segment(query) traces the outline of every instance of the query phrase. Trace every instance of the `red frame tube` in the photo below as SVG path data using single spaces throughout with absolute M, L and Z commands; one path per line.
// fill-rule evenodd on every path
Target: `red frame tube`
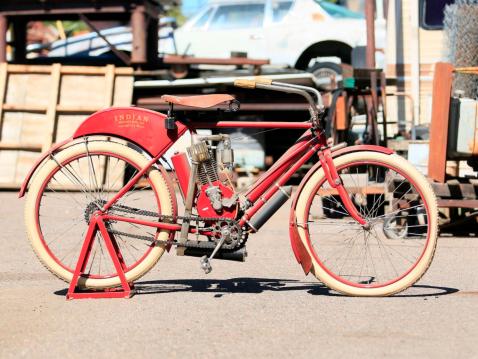
M 352 217 L 362 225 L 367 222 L 360 216 L 340 182 L 335 166 L 331 157 L 329 149 L 321 150 L 326 144 L 326 139 L 324 134 L 317 135 L 312 132 L 312 124 L 308 122 L 299 122 L 295 123 L 285 122 L 269 122 L 220 121 L 209 123 L 195 123 L 189 125 L 189 130 L 194 133 L 197 128 L 270 128 L 293 129 L 308 129 L 292 147 L 288 149 L 272 167 L 265 173 L 258 180 L 246 194 L 247 200 L 253 204 L 244 214 L 239 223 L 243 225 L 278 191 L 280 186 L 283 186 L 298 169 L 316 153 L 319 152 L 319 157 L 323 166 L 328 181 L 333 187 L 338 189 L 341 198 Z M 172 231 L 177 231 L 181 229 L 180 225 L 176 224 L 157 222 L 153 222 L 117 216 L 111 216 L 106 214 L 101 217 L 105 220 L 123 221 Z M 162 153 L 151 159 L 147 166 L 138 172 L 103 208 L 104 213 L 135 184 L 144 173 L 160 159 Z M 179 182 L 187 181 L 188 171 L 179 171 L 183 174 L 177 173 Z M 189 233 L 197 233 L 199 229 L 192 227 Z
M 313 137 L 310 131 L 306 131 L 294 145 L 282 155 L 276 163 L 256 181 L 256 182 L 246 193 L 246 198 L 251 202 L 255 202 L 283 173 L 283 171 L 294 163 L 303 159 L 299 157 L 304 154 L 309 147 L 317 145 L 319 141 L 314 135 Z M 308 157 L 301 163 L 305 163 L 310 157 Z
M 191 123 L 190 126 L 196 129 L 199 128 L 269 128 L 292 129 L 312 129 L 312 123 L 308 122 L 285 122 L 263 121 L 252 122 L 250 121 L 219 121 L 217 122 L 199 122 Z

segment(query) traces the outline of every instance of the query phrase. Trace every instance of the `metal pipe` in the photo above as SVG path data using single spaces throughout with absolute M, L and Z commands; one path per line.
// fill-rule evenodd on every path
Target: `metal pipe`
M 4 15 L 0 15 L 0 62 L 6 62 L 7 60 L 7 39 L 6 39 L 8 27 L 8 20 L 6 16 Z
M 247 256 L 247 252 L 245 247 L 236 250 L 230 251 L 220 250 L 215 254 L 214 259 L 237 261 L 244 262 Z M 201 257 L 205 256 L 209 257 L 214 249 L 210 248 L 185 248 L 184 252 L 184 256 Z
M 269 200 L 266 203 L 248 222 L 249 226 L 256 232 L 262 227 L 273 214 L 277 212 L 282 206 L 291 197 L 292 189 L 291 185 L 286 187 L 279 187 L 279 191 Z
M 366 65 L 368 69 L 375 69 L 375 25 L 375 0 L 366 0 L 365 13 L 366 17 L 367 35 L 366 58 Z
M 132 42 L 132 46 L 131 63 L 136 64 L 143 64 L 147 63 L 147 43 L 146 45 L 147 39 L 146 33 L 147 29 L 147 21 L 144 6 L 139 5 L 134 8 L 131 14 L 131 25 L 133 38 Z

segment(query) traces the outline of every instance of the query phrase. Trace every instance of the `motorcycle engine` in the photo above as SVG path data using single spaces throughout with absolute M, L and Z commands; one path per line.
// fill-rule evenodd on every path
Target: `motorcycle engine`
M 198 183 L 200 190 L 197 199 L 196 206 L 199 216 L 216 218 L 220 217 L 225 218 L 235 218 L 237 211 L 237 198 L 235 198 L 235 192 L 228 178 L 233 166 L 234 158 L 230 140 L 228 135 L 213 135 L 200 138 L 202 139 L 187 149 L 191 157 L 198 165 Z M 215 148 L 207 143 L 208 140 L 218 142 Z

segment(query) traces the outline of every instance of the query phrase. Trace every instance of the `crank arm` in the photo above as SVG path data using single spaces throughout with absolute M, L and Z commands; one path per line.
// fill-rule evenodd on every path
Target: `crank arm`
M 201 258 L 200 261 L 201 268 L 204 270 L 205 274 L 209 274 L 212 270 L 211 261 L 222 246 L 223 245 L 226 238 L 227 237 L 223 236 L 218 243 L 209 257 L 209 259 L 206 255 Z

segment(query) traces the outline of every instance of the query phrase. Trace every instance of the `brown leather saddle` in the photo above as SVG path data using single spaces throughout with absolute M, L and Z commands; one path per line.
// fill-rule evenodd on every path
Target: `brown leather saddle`
M 214 107 L 219 105 L 226 104 L 230 106 L 233 103 L 237 102 L 233 96 L 226 94 L 212 94 L 210 95 L 181 96 L 165 95 L 161 96 L 161 100 L 168 103 L 172 105 L 176 105 L 188 107 L 201 108 L 201 109 Z

